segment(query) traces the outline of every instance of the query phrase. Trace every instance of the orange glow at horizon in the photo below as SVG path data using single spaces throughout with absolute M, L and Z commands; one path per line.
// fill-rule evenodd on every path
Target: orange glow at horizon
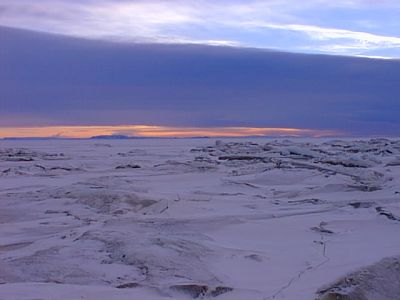
M 140 125 L 120 125 L 116 126 L 56 126 L 34 127 L 0 127 L 0 138 L 14 137 L 18 138 L 27 137 L 49 137 L 72 138 L 89 138 L 93 136 L 104 135 L 122 135 L 140 137 L 210 137 L 233 137 L 256 136 L 309 136 L 313 137 L 332 136 L 339 135 L 339 132 L 328 130 L 290 128 L 276 128 L 254 127 L 180 127 L 162 126 Z

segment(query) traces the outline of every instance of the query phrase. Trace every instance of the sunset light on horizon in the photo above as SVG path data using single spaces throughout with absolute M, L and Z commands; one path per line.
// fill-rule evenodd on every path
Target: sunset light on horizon
M 322 137 L 343 135 L 343 133 L 329 130 L 304 129 L 294 128 L 276 128 L 254 127 L 179 127 L 163 126 L 141 125 L 122 125 L 118 126 L 54 126 L 32 127 L 0 127 L 0 138 L 27 138 L 31 137 L 54 138 L 88 138 L 96 136 L 106 136 L 119 135 L 131 137 L 178 138 L 201 137 L 235 137 L 258 136 L 288 136 L 297 137 L 301 136 L 316 137 Z

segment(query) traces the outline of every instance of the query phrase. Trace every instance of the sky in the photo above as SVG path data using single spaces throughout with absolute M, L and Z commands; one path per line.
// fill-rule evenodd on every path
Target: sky
M 61 0 L 0 0 L 0 25 L 31 30 L 82 37 L 124 41 L 170 43 L 186 43 L 251 47 L 297 52 L 335 54 L 392 58 L 400 58 L 400 0 L 309 0 L 305 1 L 291 0 L 174 0 Z
M 272 136 L 306 137 L 333 137 L 337 135 L 335 131 L 311 129 L 281 128 L 259 128 L 243 127 L 192 127 L 184 126 L 176 127 L 170 126 L 138 125 L 92 126 L 56 126 L 0 128 L 0 136 L 4 138 L 48 137 L 55 138 L 80 138 L 97 137 L 120 136 L 129 136 L 141 138 L 147 137 L 160 138 L 173 138 L 177 137 L 181 138 L 204 137 L 230 137 L 234 138 L 241 137 Z
M 86 136 L 99 133 L 138 135 L 155 134 L 136 126 L 159 126 L 155 132 L 169 132 L 178 136 L 211 135 L 287 134 L 290 128 L 293 135 L 399 135 L 400 91 L 400 0 L 311 0 L 307 1 L 283 0 L 250 1 L 228 0 L 215 1 L 95 0 L 35 0 L 0 0 L 0 137 L 30 135 L 75 136 L 77 131 Z

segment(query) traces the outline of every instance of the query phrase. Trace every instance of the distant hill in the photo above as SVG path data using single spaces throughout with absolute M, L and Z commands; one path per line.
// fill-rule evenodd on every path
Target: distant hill
M 136 137 L 132 137 L 124 135 L 96 135 L 98 136 L 93 136 L 89 138 L 92 139 L 98 139 L 107 140 L 124 139 L 131 139 Z

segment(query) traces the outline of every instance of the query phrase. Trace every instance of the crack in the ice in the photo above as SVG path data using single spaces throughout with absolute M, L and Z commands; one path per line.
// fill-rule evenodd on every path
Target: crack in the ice
M 324 233 L 319 234 L 321 238 L 318 244 L 322 245 L 322 256 L 324 260 L 318 264 L 314 266 L 309 266 L 305 269 L 301 270 L 297 275 L 297 276 L 291 278 L 286 284 L 273 294 L 272 295 L 265 298 L 263 298 L 263 300 L 267 300 L 274 299 L 284 291 L 288 289 L 295 281 L 300 279 L 306 272 L 317 269 L 318 268 L 327 263 L 330 259 L 326 254 L 327 250 L 327 242 L 324 237 Z

